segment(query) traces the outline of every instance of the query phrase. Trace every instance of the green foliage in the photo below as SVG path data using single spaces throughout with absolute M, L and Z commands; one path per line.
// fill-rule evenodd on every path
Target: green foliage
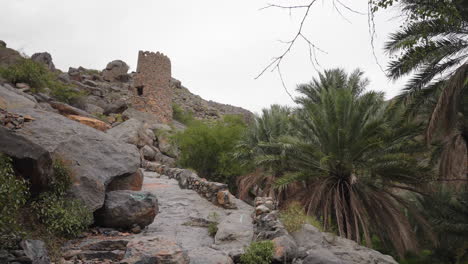
M 53 97 L 62 102 L 71 103 L 75 100 L 84 95 L 82 92 L 76 91 L 65 84 L 57 80 L 57 77 L 40 63 L 34 61 L 30 59 L 23 59 L 18 63 L 5 68 L 0 68 L 0 75 L 8 81 L 14 84 L 19 83 L 26 83 L 31 86 L 31 90 L 34 92 L 40 92 L 45 88 L 49 88 Z
M 40 196 L 39 200 L 32 203 L 32 207 L 40 220 L 46 227 L 48 231 L 56 235 L 70 237 L 75 237 L 85 230 L 86 230 L 88 226 L 92 224 L 93 220 L 93 216 L 90 210 L 79 200 L 71 199 L 52 193 L 46 193 Z
M 12 166 L 12 160 L 8 157 L 0 153 L 0 230 L 0 248 L 11 247 L 16 244 L 17 240 L 21 238 L 23 234 L 17 221 L 20 209 L 26 202 L 29 196 L 28 186 L 26 181 L 15 176 Z
M 51 192 L 59 196 L 63 196 L 65 195 L 67 190 L 71 187 L 72 183 L 71 176 L 72 176 L 72 172 L 70 168 L 66 163 L 64 160 L 56 158 L 53 163 L 54 177 L 53 176 L 49 185 L 50 191 Z
M 254 149 L 262 150 L 262 154 L 253 157 L 260 157 L 271 164 L 282 164 L 280 173 L 276 175 L 273 185 L 278 191 L 277 196 L 293 198 L 300 201 L 307 212 L 317 217 L 323 225 L 324 230 L 334 230 L 341 236 L 371 245 L 371 235 L 376 235 L 386 243 L 391 243 L 401 257 L 408 250 L 416 250 L 417 242 L 407 216 L 416 213 L 412 205 L 393 191 L 398 189 L 417 192 L 431 174 L 425 157 L 427 149 L 414 138 L 421 134 L 421 125 L 407 122 L 402 116 L 402 109 L 385 101 L 382 93 L 364 91 L 369 82 L 362 77 L 363 73 L 357 70 L 349 74 L 340 69 L 333 69 L 320 74 L 308 84 L 297 86 L 302 96 L 295 100 L 300 104 L 292 116 L 279 122 L 290 122 L 288 132 L 272 141 L 254 141 Z M 293 230 L 299 225 L 292 216 L 288 218 L 282 215 Z M 271 155 L 262 155 L 268 151 Z
M 291 135 L 292 131 L 291 120 L 294 118 L 292 110 L 288 107 L 277 105 L 273 105 L 267 109 L 263 109 L 261 115 L 255 116 L 254 122 L 250 125 L 236 147 L 235 156 L 244 166 L 260 168 L 261 170 L 254 173 L 244 175 L 238 179 L 239 196 L 245 197 L 250 189 L 256 185 L 262 186 L 265 195 L 269 195 L 275 191 L 272 187 L 274 180 L 281 176 L 288 170 L 289 164 L 288 157 L 285 152 L 284 145 L 280 144 L 280 140 L 285 137 Z
M 194 121 L 193 113 L 192 113 L 188 111 L 184 111 L 179 105 L 175 104 L 172 105 L 173 113 L 173 119 L 178 121 L 183 124 L 188 125 L 192 122 Z
M 267 241 L 254 242 L 248 247 L 243 255 L 241 255 L 241 263 L 244 264 L 269 264 L 271 263 L 273 259 L 274 249 L 274 245 L 272 241 L 266 240 Z
M 34 91 L 39 91 L 43 88 L 47 87 L 49 81 L 49 71 L 42 65 L 30 59 L 22 59 L 19 63 L 10 66 L 6 68 L 0 68 L 0 75 L 8 81 L 14 84 L 23 82 L 29 84 Z
M 58 236 L 75 237 L 86 229 L 93 221 L 93 217 L 92 213 L 81 201 L 67 197 L 66 193 L 71 186 L 72 172 L 64 160 L 55 159 L 53 164 L 54 170 L 54 176 L 51 182 L 49 191 L 41 194 L 38 199 L 32 202 L 31 206 L 41 223 L 45 225 L 47 231 Z
M 214 237 L 216 234 L 218 230 L 219 218 L 218 214 L 215 211 L 208 216 L 208 218 L 210 222 L 208 225 L 208 232 L 210 236 Z
M 438 243 L 434 246 L 431 244 L 425 244 L 430 250 L 430 254 L 426 257 L 437 263 L 444 263 L 463 264 L 468 263 L 468 244 L 467 240 L 468 234 L 468 190 L 457 192 L 441 188 L 430 196 L 418 196 L 417 199 L 424 217 L 429 220 L 432 228 L 436 231 Z M 421 233 L 422 240 L 428 240 L 424 233 Z M 412 255 L 411 259 L 418 260 L 421 258 Z
M 468 51 L 468 8 L 467 1 L 459 0 L 400 0 L 403 9 L 408 15 L 416 18 L 410 20 L 399 30 L 390 35 L 389 40 L 385 45 L 386 52 L 392 57 L 387 70 L 389 77 L 394 80 L 409 76 L 407 83 L 403 89 L 402 94 L 397 98 L 399 102 L 405 105 L 409 117 L 417 117 L 428 120 L 425 136 L 426 142 L 443 141 L 444 145 L 440 159 L 439 168 L 441 178 L 461 178 L 465 176 L 466 164 L 466 148 L 468 144 L 467 137 L 468 131 L 466 102 L 468 97 L 467 83 L 468 69 L 467 57 Z
M 176 143 L 180 148 L 181 154 L 178 161 L 181 166 L 195 169 L 199 175 L 213 181 L 228 183 L 232 181 L 234 177 L 242 174 L 244 170 L 240 163 L 233 160 L 233 150 L 245 129 L 245 125 L 239 116 L 225 116 L 223 120 L 217 121 L 210 123 L 205 123 L 200 121 L 191 123 L 185 131 L 175 134 L 173 138 Z
M 287 209 L 281 210 L 279 217 L 281 221 L 285 227 L 287 231 L 291 233 L 300 230 L 303 224 L 309 224 L 317 228 L 321 231 L 323 231 L 322 225 L 315 217 L 307 215 L 304 211 L 302 205 L 298 202 L 293 202 L 288 205 Z

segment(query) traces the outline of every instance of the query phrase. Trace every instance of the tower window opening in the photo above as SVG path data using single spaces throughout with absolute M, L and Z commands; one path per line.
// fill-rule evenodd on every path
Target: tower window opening
M 143 94 L 143 90 L 144 86 L 137 86 L 139 87 L 135 87 L 137 88 L 137 92 L 138 96 L 142 96 Z

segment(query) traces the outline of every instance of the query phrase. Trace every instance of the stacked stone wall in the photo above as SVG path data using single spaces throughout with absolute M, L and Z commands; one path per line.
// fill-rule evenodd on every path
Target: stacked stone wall
M 167 176 L 178 181 L 179 185 L 182 189 L 191 189 L 197 192 L 201 196 L 205 198 L 214 204 L 221 206 L 227 209 L 237 209 L 237 206 L 234 201 L 234 196 L 229 192 L 227 184 L 209 181 L 203 178 L 200 178 L 197 174 L 190 170 L 177 168 L 173 168 L 154 162 L 150 162 L 146 161 L 144 164 L 145 170 L 153 171 Z
M 134 83 L 132 101 L 133 107 L 137 110 L 154 114 L 159 121 L 165 123 L 170 123 L 172 120 L 172 106 L 173 90 L 170 85 L 171 79 L 171 63 L 169 58 L 163 54 L 158 52 L 156 53 L 144 51 L 139 51 L 136 79 Z

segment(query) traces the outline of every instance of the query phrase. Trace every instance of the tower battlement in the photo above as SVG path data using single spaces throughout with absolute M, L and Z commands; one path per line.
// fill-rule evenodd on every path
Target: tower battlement
M 147 112 L 154 114 L 159 121 L 164 123 L 168 123 L 172 121 L 172 104 L 173 92 L 170 86 L 171 78 L 171 63 L 169 58 L 160 52 L 139 51 L 137 69 L 137 73 L 134 84 L 132 102 L 134 108 L 140 111 Z

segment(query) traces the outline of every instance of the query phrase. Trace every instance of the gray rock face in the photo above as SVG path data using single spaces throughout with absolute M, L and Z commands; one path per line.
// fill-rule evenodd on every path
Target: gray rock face
M 275 250 L 274 255 L 274 260 L 278 261 L 279 262 L 289 262 L 295 258 L 297 254 L 297 245 L 290 235 L 284 235 L 271 240 L 273 241 Z
M 197 248 L 189 252 L 190 264 L 234 264 L 234 263 L 230 257 L 223 253 L 208 247 L 200 247 L 202 248 Z
M 28 179 L 31 184 L 31 190 L 34 194 L 47 188 L 48 184 L 53 172 L 52 167 L 52 158 L 49 152 L 44 148 L 25 138 L 18 135 L 10 130 L 7 129 L 0 126 L 0 153 L 4 153 L 13 158 L 14 163 L 13 163 L 16 170 L 22 177 Z
M 189 264 L 190 262 L 189 258 L 186 252 L 175 243 L 175 241 L 168 237 L 164 236 L 153 236 L 149 237 L 138 237 L 128 243 L 125 255 L 125 259 L 119 262 L 123 264 L 155 264 L 159 263 L 176 264 Z
M 20 245 L 24 251 L 25 255 L 30 259 L 32 264 L 47 264 L 51 263 L 51 262 L 48 256 L 47 250 L 45 246 L 45 243 L 39 240 L 25 240 L 20 243 Z
M 1 86 L 0 84 L 0 108 L 11 110 L 22 108 L 35 107 L 36 103 L 33 98 L 28 98 L 28 95 L 25 94 L 20 91 L 19 91 L 14 88 L 9 88 L 6 86 Z
M 52 56 L 47 52 L 43 52 L 39 53 L 36 53 L 32 55 L 31 59 L 36 62 L 44 64 L 49 70 L 55 70 L 55 66 L 52 60 Z
M 327 233 L 323 233 L 313 226 L 307 224 L 302 227 L 302 229 L 293 233 L 292 235 L 298 246 L 303 247 L 307 250 L 307 256 L 304 260 L 303 264 L 326 263 L 367 264 L 398 264 L 391 256 L 381 254 L 380 252 L 358 245 L 356 242 Z
M 150 160 L 151 161 L 155 160 L 156 152 L 153 148 L 147 145 L 146 145 L 139 151 L 141 151 L 143 156 L 146 160 Z
M 104 114 L 107 115 L 114 113 L 117 114 L 124 112 L 128 107 L 127 102 L 122 100 L 120 100 L 108 105 L 104 110 Z
M 147 226 L 153 222 L 154 218 L 158 212 L 158 202 L 156 196 L 150 192 L 136 191 L 123 190 L 121 191 L 112 191 L 107 193 L 105 202 L 103 208 L 99 209 L 95 214 L 97 223 L 105 227 L 131 229 L 135 224 L 143 228 Z
M 106 131 L 107 134 L 121 142 L 123 142 L 134 145 L 138 145 L 139 143 L 139 132 L 142 128 L 143 127 L 143 123 L 136 119 L 130 119 Z
M 244 210 L 233 210 L 233 212 L 221 221 L 218 226 L 218 230 L 215 237 L 215 243 L 214 248 L 220 250 L 224 252 L 234 259 L 238 258 L 244 251 L 245 248 L 249 246 L 252 240 L 253 236 L 253 227 L 250 215 L 246 214 Z
M 64 160 L 69 161 L 71 169 L 73 173 L 73 185 L 71 189 L 71 194 L 75 197 L 80 199 L 93 211 L 101 207 L 104 202 L 106 187 L 114 178 L 129 176 L 135 173 L 140 166 L 140 156 L 136 147 L 131 145 L 119 142 L 104 133 L 66 118 L 57 114 L 40 110 L 28 108 L 29 109 L 17 109 L 17 113 L 32 116 L 35 120 L 24 125 L 22 129 L 16 131 L 16 135 L 35 143 L 48 151 L 52 156 L 56 155 Z
M 128 65 L 123 61 L 119 60 L 115 60 L 107 64 L 106 68 L 104 69 L 102 73 L 104 80 L 111 81 L 121 80 L 122 76 L 126 76 L 129 69 Z

